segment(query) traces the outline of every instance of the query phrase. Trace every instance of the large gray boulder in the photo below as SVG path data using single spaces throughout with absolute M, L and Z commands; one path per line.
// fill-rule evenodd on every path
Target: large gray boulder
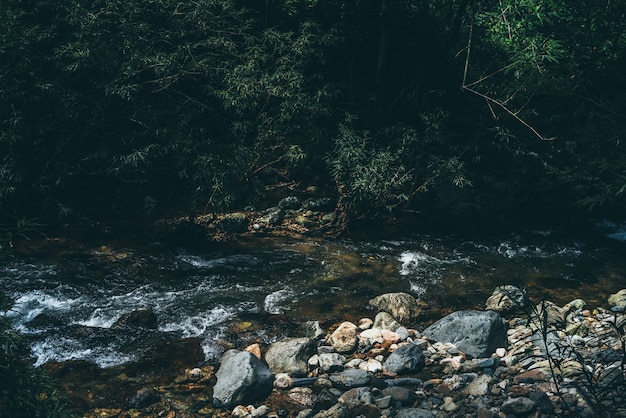
M 267 366 L 251 353 L 237 350 L 229 350 L 222 356 L 219 371 L 216 373 L 217 381 L 213 389 L 213 406 L 230 409 L 237 405 L 247 405 L 259 400 L 264 399 L 272 391 L 273 375 Z
M 497 312 L 491 311 L 457 311 L 439 320 L 424 330 L 422 334 L 435 341 L 455 344 L 459 350 L 475 358 L 488 357 L 498 348 L 507 346 L 506 329 L 503 321 L 501 317 Z
M 274 374 L 285 373 L 295 377 L 306 376 L 308 369 L 308 359 L 316 353 L 316 347 L 312 340 L 308 338 L 290 338 L 285 340 L 276 342 L 271 345 L 266 352 L 265 359 L 270 369 Z
M 400 347 L 392 352 L 391 354 L 384 363 L 384 369 L 389 372 L 400 374 L 405 373 L 415 373 L 421 371 L 425 364 L 425 358 L 422 349 L 415 344 L 410 343 Z
M 402 323 L 408 321 L 414 320 L 420 315 L 422 310 L 417 299 L 407 293 L 401 292 L 389 293 L 383 294 L 374 298 L 369 301 L 370 305 L 382 311 L 390 313 L 395 319 Z

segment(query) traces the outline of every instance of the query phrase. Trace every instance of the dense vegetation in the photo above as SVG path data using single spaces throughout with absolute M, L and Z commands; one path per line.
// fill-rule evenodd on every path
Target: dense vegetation
M 68 220 L 74 217 L 125 216 L 183 210 L 193 213 L 242 207 L 262 200 L 266 194 L 283 188 L 316 184 L 338 199 L 338 208 L 351 220 L 423 211 L 502 218 L 523 210 L 558 211 L 573 207 L 622 209 L 626 192 L 624 124 L 626 112 L 626 3 L 618 1 L 511 0 L 375 1 L 295 0 L 239 1 L 116 0 L 5 0 L 0 17 L 0 209 L 10 216 Z

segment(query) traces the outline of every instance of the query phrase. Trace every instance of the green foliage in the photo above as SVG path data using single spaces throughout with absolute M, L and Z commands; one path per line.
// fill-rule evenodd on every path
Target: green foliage
M 355 131 L 354 120 L 351 116 L 341 125 L 332 150 L 327 154 L 326 159 L 330 172 L 337 185 L 343 205 L 349 217 L 372 218 L 389 215 L 395 209 L 407 207 L 417 194 L 441 182 L 451 182 L 458 187 L 470 186 L 471 182 L 465 177 L 464 164 L 457 156 L 439 155 L 438 151 L 441 146 L 440 118 L 431 115 L 423 115 L 423 119 L 428 127 L 423 135 L 411 127 L 397 125 L 380 130 L 374 135 L 367 131 Z
M 578 185 L 585 192 L 572 198 L 592 206 L 623 204 L 623 135 L 626 50 L 625 3 L 582 0 L 575 5 L 560 0 L 488 1 L 357 2 L 301 0 L 254 2 L 228 0 L 170 1 L 48 1 L 6 0 L 0 13 L 0 196 L 4 208 L 38 218 L 142 214 L 171 209 L 214 210 L 245 204 L 274 184 L 336 181 L 340 198 L 350 205 L 352 216 L 370 216 L 417 203 L 418 192 L 444 182 L 460 186 L 505 183 L 516 197 L 545 192 L 565 183 Z M 345 113 L 357 116 L 359 126 L 343 123 Z M 356 161 L 345 157 L 358 152 Z
M 54 418 L 75 417 L 73 413 L 69 408 L 69 404 L 57 390 L 51 381 L 41 369 L 34 368 L 29 362 L 30 351 L 26 340 L 12 328 L 6 314 L 12 303 L 4 294 L 0 292 L 0 417 L 33 418 L 39 417 Z

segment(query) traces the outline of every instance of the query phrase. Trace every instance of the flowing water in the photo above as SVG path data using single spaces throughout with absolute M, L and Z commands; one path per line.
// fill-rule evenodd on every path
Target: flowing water
M 0 267 L 0 286 L 16 302 L 6 313 L 18 330 L 30 337 L 36 366 L 51 361 L 85 360 L 107 367 L 135 361 L 149 354 L 150 341 L 157 339 L 191 337 L 200 339 L 207 363 L 215 361 L 223 351 L 224 341 L 236 339 L 239 331 L 254 339 L 269 342 L 291 331 L 291 326 L 310 320 L 318 320 L 327 326 L 344 319 L 358 320 L 362 316 L 375 314 L 367 308 L 368 300 L 384 292 L 409 292 L 432 306 L 417 328 L 452 310 L 480 307 L 496 286 L 509 283 L 524 287 L 535 300 L 545 297 L 562 304 L 580 296 L 592 306 L 605 306 L 608 295 L 626 286 L 626 224 L 602 223 L 588 227 L 480 233 L 416 234 L 395 239 L 325 241 L 318 239 L 256 239 L 233 245 L 212 245 L 208 247 L 171 247 L 157 244 L 134 247 L 106 237 L 88 244 L 50 240 L 41 249 L 11 258 Z M 113 326 L 120 315 L 150 307 L 158 318 L 158 330 Z

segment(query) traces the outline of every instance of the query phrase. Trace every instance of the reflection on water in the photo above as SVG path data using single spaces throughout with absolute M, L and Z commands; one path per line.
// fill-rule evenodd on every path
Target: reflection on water
M 271 338 L 263 328 L 272 324 L 300 323 L 311 319 L 330 322 L 372 314 L 367 307 L 368 300 L 382 293 L 401 291 L 411 293 L 427 302 L 433 309 L 433 317 L 446 310 L 480 307 L 497 285 L 513 284 L 525 287 L 533 298 L 547 297 L 562 304 L 581 296 L 593 305 L 603 305 L 609 295 L 626 286 L 626 244 L 620 231 L 626 231 L 623 226 L 605 223 L 584 232 L 535 230 L 496 234 L 417 235 L 396 240 L 323 242 L 319 240 L 251 242 L 219 251 L 160 247 L 144 250 L 121 248 L 97 243 L 91 248 L 61 249 L 56 253 L 15 259 L 0 268 L 0 284 L 15 301 L 13 308 L 5 313 L 19 330 L 30 337 L 37 365 L 54 360 L 84 359 L 105 367 L 141 359 L 149 350 L 149 341 L 165 338 L 195 337 L 201 339 L 207 361 L 214 361 L 221 353 L 223 343 L 233 332 L 233 321 L 244 321 L 257 339 Z M 149 307 L 158 317 L 158 330 L 133 329 L 113 326 L 121 315 Z

